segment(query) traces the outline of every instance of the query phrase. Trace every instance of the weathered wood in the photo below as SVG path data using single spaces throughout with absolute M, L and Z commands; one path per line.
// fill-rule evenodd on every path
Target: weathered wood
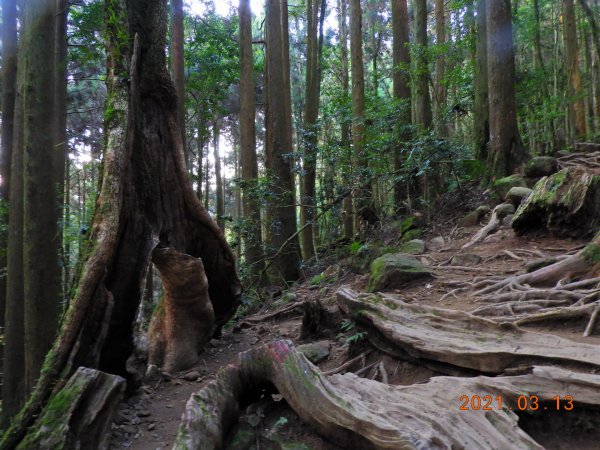
M 75 449 L 98 450 L 108 448 L 111 422 L 115 411 L 122 397 L 125 387 L 125 380 L 121 377 L 104 373 L 90 368 L 79 367 L 62 389 L 51 397 L 34 426 L 29 431 L 16 450 Z
M 242 394 L 247 394 L 264 382 L 271 382 L 303 421 L 315 428 L 322 436 L 340 446 L 355 449 L 543 449 L 518 426 L 517 401 L 519 396 L 537 395 L 540 404 L 552 405 L 554 395 L 572 395 L 580 405 L 600 406 L 600 376 L 569 371 L 555 367 L 535 367 L 530 374 L 506 377 L 434 377 L 428 383 L 405 386 L 394 386 L 358 377 L 353 374 L 325 376 L 287 341 L 277 341 L 240 354 L 237 364 L 226 367 L 217 374 L 217 378 L 191 397 L 186 406 L 174 450 L 197 448 L 208 450 L 221 448 L 224 437 L 239 415 L 238 400 Z M 471 398 L 476 395 L 482 398 L 486 395 L 502 396 L 502 408 L 495 403 L 491 411 L 460 411 L 461 395 Z
M 600 368 L 600 354 L 597 346 L 572 341 L 553 335 L 526 331 L 511 323 L 499 323 L 464 312 L 406 303 L 389 295 L 385 297 L 374 294 L 360 294 L 343 287 L 337 294 L 337 302 L 341 309 L 356 320 L 362 328 L 367 329 L 376 338 L 383 339 L 397 351 L 396 356 L 404 355 L 408 358 L 424 358 L 486 373 L 500 373 L 509 368 L 524 364 L 565 364 Z

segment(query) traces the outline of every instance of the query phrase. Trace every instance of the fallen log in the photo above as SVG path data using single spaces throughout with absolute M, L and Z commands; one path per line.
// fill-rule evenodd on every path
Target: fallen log
M 406 303 L 389 295 L 383 296 L 376 294 L 360 294 L 346 288 L 337 291 L 337 303 L 342 311 L 353 318 L 363 330 L 369 331 L 369 339 L 384 340 L 395 357 L 430 360 L 485 373 L 501 373 L 507 369 L 521 365 L 543 364 L 570 365 L 591 368 L 600 368 L 600 354 L 596 345 L 575 342 L 555 335 L 526 331 L 511 323 L 500 323 L 465 312 Z
M 79 367 L 62 389 L 52 396 L 43 410 L 39 419 L 35 422 L 35 426 L 28 430 L 26 435 L 16 450 L 74 449 L 101 450 L 108 448 L 112 418 L 125 390 L 125 379 L 115 375 L 111 375 L 89 368 Z
M 556 367 L 535 367 L 529 374 L 506 377 L 434 377 L 428 383 L 405 386 L 394 386 L 349 374 L 326 376 L 293 347 L 290 341 L 277 341 L 240 354 L 237 362 L 221 370 L 213 381 L 188 400 L 173 450 L 196 448 L 208 450 L 221 448 L 226 434 L 239 417 L 239 398 L 267 382 L 274 386 L 303 421 L 310 425 L 323 437 L 342 447 L 356 449 L 392 449 L 396 450 L 419 449 L 543 449 L 518 426 L 519 397 L 535 395 L 540 405 L 552 406 L 556 396 L 571 395 L 581 405 L 596 407 L 600 406 L 600 376 L 569 371 Z M 460 410 L 466 400 L 486 397 L 493 398 L 493 406 L 485 410 L 474 410 L 467 400 L 467 410 Z

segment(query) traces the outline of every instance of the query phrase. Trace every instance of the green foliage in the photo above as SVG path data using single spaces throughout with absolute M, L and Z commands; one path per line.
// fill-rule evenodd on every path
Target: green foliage
M 354 256 L 358 254 L 359 250 L 363 247 L 362 243 L 354 241 L 355 242 L 350 243 L 348 247 L 349 253 Z
M 357 343 L 361 341 L 367 337 L 367 333 L 365 332 L 358 332 L 346 338 L 347 343 L 351 344 L 353 343 Z

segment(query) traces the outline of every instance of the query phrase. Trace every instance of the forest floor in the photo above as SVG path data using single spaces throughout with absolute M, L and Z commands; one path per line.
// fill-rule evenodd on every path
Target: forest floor
M 339 249 L 333 249 L 307 270 L 305 281 L 264 303 L 262 308 L 251 316 L 240 320 L 231 328 L 225 330 L 221 339 L 211 341 L 196 367 L 184 373 L 165 375 L 152 385 L 147 385 L 123 403 L 114 421 L 111 449 L 154 450 L 172 448 L 182 413 L 191 394 L 200 389 L 213 379 L 219 368 L 235 361 L 238 354 L 254 346 L 279 339 L 290 339 L 297 346 L 318 340 L 329 352 L 318 365 L 323 372 L 334 370 L 358 355 L 364 355 L 346 369 L 364 377 L 398 385 L 406 385 L 425 382 L 437 374 L 428 368 L 394 359 L 372 346 L 362 333 L 347 322 L 336 306 L 336 291 L 343 285 L 359 292 L 364 290 L 369 276 L 368 271 L 353 267 L 352 258 Z M 446 296 L 459 281 L 469 282 L 478 277 L 506 276 L 524 272 L 531 260 L 563 255 L 581 248 L 586 242 L 553 238 L 545 235 L 519 237 L 506 225 L 482 242 L 467 249 L 461 249 L 482 226 L 456 227 L 458 217 L 438 217 L 422 239 L 426 242 L 441 235 L 445 241 L 443 247 L 417 256 L 434 269 L 435 277 L 423 282 L 415 282 L 387 293 L 398 295 L 405 302 L 471 312 L 482 306 L 481 300 L 468 291 Z M 238 428 L 250 430 L 250 443 L 225 446 L 231 449 L 303 449 L 322 450 L 339 448 L 323 439 L 302 422 L 282 398 L 275 393 L 264 391 L 258 401 L 244 407 Z M 546 449 L 598 449 L 600 421 L 596 416 L 583 418 L 557 412 L 543 415 L 527 414 L 520 416 L 519 426 Z M 337 322 L 336 326 L 318 336 L 301 339 L 303 303 L 317 300 L 330 312 Z M 524 326 L 531 331 L 542 331 L 580 342 L 600 345 L 600 335 L 582 336 L 588 320 L 582 318 L 571 320 Z M 388 223 L 372 233 L 370 240 L 393 244 L 399 239 L 399 234 Z M 451 257 L 468 254 L 479 257 L 474 260 L 468 258 L 460 265 L 450 265 Z M 279 310 L 287 311 L 268 320 L 259 321 L 253 320 Z M 328 275 L 315 280 L 314 275 L 321 273 Z M 461 205 L 466 211 L 473 205 Z M 458 403 L 447 407 L 458 409 Z

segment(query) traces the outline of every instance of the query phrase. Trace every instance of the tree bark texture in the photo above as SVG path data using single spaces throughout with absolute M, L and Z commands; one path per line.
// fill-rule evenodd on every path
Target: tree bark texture
M 338 20 L 339 24 L 340 43 L 341 75 L 342 87 L 344 98 L 348 98 L 350 90 L 348 50 L 347 0 L 338 0 L 339 16 Z M 342 225 L 344 237 L 351 240 L 354 236 L 353 203 L 352 195 L 350 194 L 344 198 L 342 206 Z M 352 160 L 350 144 L 351 136 L 350 124 L 348 120 L 343 120 L 341 124 L 341 141 L 343 149 L 348 153 L 347 163 L 352 167 Z
M 171 61 L 171 74 L 177 94 L 177 112 L 178 124 L 180 128 L 186 161 L 187 166 L 191 165 L 189 152 L 186 147 L 185 118 L 185 83 L 184 40 L 184 25 L 183 0 L 170 0 L 171 12 L 170 16 L 171 22 L 170 51 Z
M 351 56 L 352 94 L 352 140 L 356 170 L 355 173 L 357 186 L 353 191 L 354 213 L 354 227 L 355 231 L 359 230 L 359 212 L 370 204 L 371 195 L 369 175 L 369 160 L 364 146 L 365 124 L 365 94 L 362 37 L 362 9 L 360 0 L 350 0 L 350 34 Z
M 569 104 L 571 128 L 574 140 L 585 140 L 587 132 L 585 116 L 585 108 L 579 63 L 579 52 L 577 38 L 577 32 L 575 14 L 573 0 L 563 0 L 563 21 L 565 41 L 565 55 L 568 78 L 568 86 L 567 95 Z
M 403 146 L 410 138 L 410 134 L 409 127 L 411 123 L 411 98 L 409 72 L 410 61 L 409 40 L 409 20 L 406 0 L 392 0 L 393 55 L 393 91 L 394 99 L 402 103 L 399 105 L 400 111 L 398 119 L 398 127 L 399 129 L 398 138 L 400 142 L 396 145 L 394 157 L 394 168 L 396 176 L 400 176 L 403 169 L 403 160 L 402 156 Z M 394 191 L 394 204 L 399 207 L 405 196 L 405 186 L 407 182 L 397 182 Z
M 446 84 L 444 79 L 445 75 L 445 51 L 443 51 L 436 57 L 436 65 L 435 92 L 437 109 L 436 120 L 436 128 L 437 134 L 441 137 L 447 137 L 448 133 L 448 127 L 446 121 L 446 111 L 447 91 Z M 436 46 L 443 46 L 446 42 L 446 26 L 444 0 L 435 0 L 435 20 L 436 42 Z
M 256 115 L 255 94 L 255 77 L 253 69 L 252 28 L 252 14 L 249 0 L 240 0 L 239 8 L 240 26 L 240 134 L 241 158 L 241 169 L 243 182 L 242 189 L 243 217 L 246 222 L 242 233 L 244 249 L 244 257 L 246 264 L 252 267 L 252 272 L 260 272 L 265 264 L 260 262 L 263 256 L 261 228 L 260 204 L 258 200 L 252 193 L 252 187 L 256 184 L 258 176 L 258 168 L 256 150 L 256 130 L 255 119 Z
M 108 90 L 105 119 L 106 143 L 103 175 L 97 207 L 89 237 L 88 256 L 83 266 L 78 286 L 63 319 L 60 333 L 47 357 L 42 375 L 27 405 L 0 441 L 0 449 L 13 449 L 22 438 L 52 394 L 58 392 L 78 366 L 98 368 L 106 372 L 132 378 L 126 364 L 133 351 L 132 327 L 141 298 L 146 274 L 151 257 L 158 259 L 165 250 L 186 255 L 182 271 L 187 274 L 187 258 L 201 258 L 208 283 L 208 292 L 215 317 L 195 317 L 207 331 L 224 324 L 233 314 L 239 302 L 241 289 L 235 270 L 234 258 L 219 228 L 202 207 L 188 181 L 182 140 L 177 118 L 176 92 L 166 68 L 164 44 L 166 38 L 167 6 L 165 0 L 107 0 L 106 17 L 108 40 Z M 178 298 L 180 292 L 200 293 L 205 280 L 198 275 L 189 278 L 185 287 L 177 285 L 166 298 L 193 304 L 204 299 Z M 171 267 L 162 276 L 167 284 L 172 282 L 170 272 L 176 267 Z M 181 356 L 168 355 L 175 361 Z M 181 348 L 190 349 L 184 341 Z M 195 356 L 200 349 L 194 348 Z
M 488 61 L 486 13 L 486 4 L 488 0 L 477 0 L 476 29 L 476 57 L 474 69 L 474 108 L 473 113 L 474 141 L 475 153 L 478 160 L 485 163 L 488 157 L 488 147 L 490 140 L 489 105 L 488 88 Z
M 416 124 L 420 127 L 422 131 L 428 130 L 432 124 L 432 116 L 431 101 L 429 89 L 429 72 L 427 52 L 428 43 L 427 34 L 427 0 L 414 0 L 414 31 L 416 50 L 416 54 L 414 59 L 415 67 L 415 79 L 414 83 L 415 91 L 415 96 Z
M 301 246 L 304 260 L 308 260 L 315 256 L 314 239 L 317 229 L 314 223 L 316 200 L 316 171 L 318 136 L 318 122 L 321 79 L 321 60 L 323 39 L 320 24 L 324 18 L 325 10 L 323 9 L 325 2 L 317 0 L 307 0 L 307 50 L 305 104 L 303 117 L 304 169 L 302 178 L 303 190 L 301 213 L 301 226 L 309 224 L 301 234 Z
M 217 224 L 224 233 L 225 227 L 225 222 L 224 218 L 225 214 L 224 193 L 222 173 L 221 168 L 220 145 L 220 126 L 219 119 L 215 118 L 213 126 L 213 152 L 215 167 L 216 215 Z
M 2 179 L 0 186 L 0 201 L 2 205 L 2 213 L 0 220 L 6 227 L 5 231 L 0 231 L 0 248 L 7 249 L 8 243 L 8 218 L 9 198 L 11 179 L 11 164 L 14 140 L 13 138 L 16 89 L 17 63 L 17 16 L 16 5 L 13 0 L 3 0 L 1 4 L 2 10 L 2 29 L 1 33 L 2 47 L 1 103 L 2 121 L 0 133 L 1 144 L 0 153 L 0 175 Z M 5 324 L 4 314 L 6 307 L 6 299 L 7 273 L 0 277 L 0 327 L 4 328 Z M 3 251 L 0 255 L 0 270 L 6 273 L 7 263 L 7 253 Z
M 17 70 L 14 113 L 14 121 L 11 164 L 11 177 L 9 199 L 9 215 L 7 257 L 6 300 L 5 310 L 3 312 L 5 321 L 5 336 L 2 393 L 2 423 L 7 424 L 9 419 L 19 410 L 25 399 L 24 378 L 24 328 L 23 235 L 23 97 L 23 79 L 24 69 L 23 65 L 19 63 Z M 23 45 L 19 45 L 18 54 L 19 60 L 24 50 Z
M 60 235 L 58 225 L 61 214 L 57 189 L 58 174 L 63 172 L 63 167 L 58 168 L 55 145 L 55 99 L 53 86 L 56 79 L 55 42 L 55 0 L 31 0 L 26 3 L 23 36 L 25 50 L 23 54 L 24 76 L 23 110 L 24 194 L 23 249 L 25 313 L 24 318 L 25 344 L 25 388 L 27 393 L 32 390 L 46 355 L 55 336 L 61 304 L 61 273 L 59 262 Z
M 515 92 L 515 62 L 512 31 L 512 23 L 511 4 L 510 0 L 488 0 L 486 7 L 487 13 L 486 17 L 487 37 L 489 110 L 490 130 L 490 151 L 488 156 L 487 177 L 489 181 L 512 174 L 521 166 L 528 156 L 520 138 L 517 123 Z
M 295 188 L 292 176 L 292 159 L 289 155 L 293 152 L 291 120 L 291 95 L 289 79 L 289 49 L 283 24 L 287 27 L 286 12 L 287 3 L 276 0 L 268 0 L 266 4 L 266 75 L 265 79 L 266 99 L 265 121 L 266 127 L 266 166 L 274 180 L 272 187 L 275 196 L 270 203 L 268 242 L 269 252 L 279 252 L 271 266 L 271 278 L 277 282 L 288 282 L 299 278 L 300 250 L 298 236 L 293 237 L 296 232 L 295 199 Z

